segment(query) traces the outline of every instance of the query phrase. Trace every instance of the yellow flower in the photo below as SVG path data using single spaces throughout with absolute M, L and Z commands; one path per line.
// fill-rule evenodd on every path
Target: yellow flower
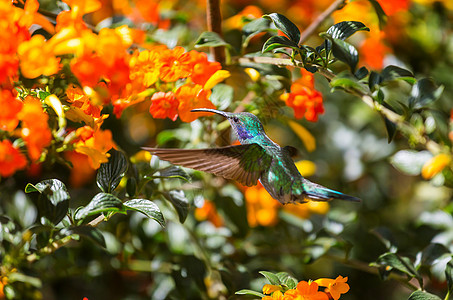
M 280 291 L 281 287 L 277 285 L 265 284 L 262 289 L 264 294 L 271 294 L 275 292 L 276 291 Z
M 284 296 L 281 291 L 278 290 L 276 291 L 270 296 L 268 296 L 262 297 L 262 300 L 283 300 L 284 298 Z
M 439 155 L 433 157 L 425 163 L 422 169 L 421 173 L 422 177 L 426 179 L 430 179 L 432 178 L 439 173 L 446 167 L 450 164 L 451 160 L 451 156 L 443 153 L 441 154 L 437 154 Z
M 302 160 L 295 163 L 295 164 L 298 170 L 302 176 L 307 177 L 312 175 L 315 174 L 316 170 L 316 166 L 315 163 L 312 162 L 307 160 Z
M 41 35 L 34 35 L 31 39 L 20 44 L 18 48 L 18 53 L 20 61 L 20 68 L 23 75 L 28 78 L 35 78 L 41 75 L 45 75 L 48 76 L 57 73 L 60 67 L 60 59 L 55 57 L 53 53 L 51 48 L 46 43 L 45 38 Z
M 321 278 L 315 281 L 319 286 L 326 287 L 325 293 L 326 292 L 330 293 L 330 294 L 334 300 L 338 300 L 340 298 L 341 294 L 344 294 L 348 292 L 350 288 L 348 284 L 346 282 L 348 279 L 348 277 L 342 277 L 340 274 L 335 280 L 333 279 L 325 278 Z

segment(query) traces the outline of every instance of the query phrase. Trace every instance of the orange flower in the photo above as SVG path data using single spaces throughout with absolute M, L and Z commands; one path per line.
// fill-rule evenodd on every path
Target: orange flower
M 258 7 L 254 5 L 248 5 L 241 11 L 237 13 L 233 16 L 229 18 L 224 21 L 224 26 L 229 29 L 241 29 L 245 24 L 251 20 L 259 18 L 263 15 L 263 11 Z
M 86 54 L 81 57 L 71 60 L 71 70 L 83 86 L 88 86 L 93 87 L 98 83 L 102 76 L 106 67 L 103 61 L 98 55 L 93 53 L 91 54 Z
M 0 39 L 2 43 L 0 47 L 0 83 L 5 82 L 8 78 L 16 75 L 19 65 L 18 58 L 16 54 L 18 46 L 23 42 L 30 39 L 28 28 L 31 24 L 30 18 L 27 18 L 24 10 L 14 7 L 12 1 L 0 1 L 0 14 L 1 18 L 0 25 Z M 26 8 L 28 8 L 28 2 L 32 2 L 27 0 Z
M 171 50 L 167 50 L 163 51 L 161 56 L 161 60 L 163 64 L 161 68 L 160 78 L 166 82 L 172 82 L 177 80 L 181 78 L 185 78 L 190 75 L 192 70 L 192 66 L 191 59 L 189 53 L 185 52 L 184 48 L 178 46 Z
M 221 216 L 217 212 L 215 204 L 211 201 L 205 200 L 203 206 L 201 207 L 196 208 L 195 213 L 195 218 L 199 221 L 209 220 L 215 227 L 221 227 L 223 224 L 223 220 Z
M 191 112 L 192 109 L 199 108 L 209 108 L 214 109 L 216 108 L 209 99 L 211 92 L 208 90 L 203 89 L 200 85 L 187 84 L 182 86 L 178 89 L 176 93 L 176 97 L 179 101 L 178 113 L 181 121 L 186 122 L 191 122 L 195 120 L 200 116 L 210 115 L 205 113 L 195 113 Z
M 20 153 L 18 149 L 15 148 L 9 140 L 0 141 L 0 176 L 5 177 L 11 176 L 18 170 L 23 169 L 27 165 L 27 161 L 24 155 Z
M 128 59 L 129 57 L 124 54 L 124 57 L 119 58 L 115 60 L 111 66 L 107 69 L 105 71 L 104 79 L 107 83 L 107 87 L 110 95 L 113 100 L 120 98 L 123 91 L 127 86 L 130 81 L 129 74 L 130 72 Z
M 35 161 L 39 159 L 44 148 L 51 144 L 52 135 L 47 123 L 48 119 L 48 115 L 43 110 L 40 100 L 28 95 L 24 102 L 23 110 L 19 114 L 19 118 L 22 122 L 22 128 L 21 135 L 27 146 L 29 156 L 32 161 Z
M 76 152 L 87 155 L 89 159 L 88 161 L 90 166 L 94 169 L 98 169 L 101 163 L 105 163 L 108 162 L 108 157 L 110 156 L 107 152 L 115 145 L 112 139 L 112 134 L 110 130 L 103 130 L 99 129 L 95 131 L 90 126 L 84 126 L 76 130 L 76 135 L 79 139 L 74 144 Z
M 158 92 L 153 95 L 151 99 L 152 103 L 150 107 L 150 112 L 153 117 L 163 119 L 167 117 L 174 121 L 175 121 L 178 116 L 178 110 L 179 101 L 175 97 L 175 95 L 171 92 L 163 93 L 165 92 Z
M 383 65 L 383 61 L 386 54 L 391 53 L 391 49 L 385 45 L 384 36 L 383 34 L 372 34 L 369 38 L 364 41 L 360 47 L 360 58 L 363 63 L 373 69 L 382 69 Z
M 0 111 L 0 130 L 11 131 L 15 129 L 19 123 L 18 114 L 21 110 L 23 106 L 23 102 L 13 96 L 12 92 L 8 90 L 0 90 L 0 107 L 2 108 Z
M 246 188 L 244 195 L 246 200 L 247 214 L 247 218 L 248 222 L 251 227 L 262 226 L 271 226 L 275 225 L 278 221 L 278 208 L 282 205 L 273 199 L 260 183 L 258 185 Z
M 442 153 L 433 157 L 424 164 L 422 168 L 421 174 L 424 179 L 430 179 L 432 178 L 439 173 L 451 163 L 451 156 L 443 153 Z
M 71 162 L 72 166 L 70 177 L 70 182 L 73 187 L 80 187 L 92 180 L 95 174 L 96 170 L 92 167 L 90 163 L 90 159 L 87 155 L 79 153 L 75 151 L 69 151 L 65 153 L 65 158 Z
M 192 73 L 190 77 L 193 82 L 200 85 L 204 85 L 211 76 L 217 71 L 221 69 L 221 64 L 217 62 L 209 62 L 206 54 L 192 50 L 189 53 L 190 57 L 193 67 Z
M 28 78 L 35 78 L 41 75 L 49 76 L 58 72 L 60 67 L 60 59 L 54 56 L 51 48 L 46 43 L 45 38 L 41 35 L 34 35 L 31 39 L 20 44 L 18 48 L 18 53 L 20 61 L 20 68 L 23 75 Z
M 330 294 L 334 300 L 338 300 L 340 298 L 341 294 L 344 294 L 348 292 L 350 288 L 348 284 L 346 282 L 348 279 L 348 277 L 343 277 L 340 275 L 335 279 L 321 278 L 315 281 L 319 286 L 326 287 L 325 292 Z
M 280 96 L 281 100 L 285 101 L 286 105 L 293 108 L 295 113 L 295 118 L 298 119 L 305 117 L 309 121 L 316 122 L 318 118 L 318 114 L 324 113 L 322 94 L 316 90 L 308 87 L 302 83 L 306 80 L 303 78 L 297 80 L 292 84 L 290 93 L 286 93 Z
M 297 284 L 296 289 L 292 289 L 285 292 L 284 299 L 291 300 L 328 300 L 329 298 L 325 292 L 318 291 L 318 284 L 312 281 L 306 282 L 308 281 L 301 281 Z
M 135 52 L 130 59 L 129 64 L 131 70 L 130 75 L 130 80 L 139 82 L 144 87 L 148 87 L 152 85 L 158 81 L 160 74 L 160 69 L 162 65 L 159 52 L 165 49 L 165 47 L 156 47 L 150 50 L 146 50 L 139 52 Z
M 262 289 L 264 294 L 271 294 L 275 292 L 275 291 L 279 291 L 281 290 L 281 286 L 269 284 L 265 284 Z
M 96 105 L 92 104 L 88 96 L 83 92 L 81 88 L 74 85 L 75 84 L 70 84 L 66 90 L 66 94 L 68 98 L 68 102 L 72 103 L 73 106 L 81 109 L 85 114 L 93 117 L 94 118 L 100 118 L 101 114 L 102 106 L 100 105 Z
M 260 298 L 263 300 L 281 300 L 285 299 L 284 296 L 281 291 L 277 290 L 278 291 L 273 292 L 271 296 L 267 296 Z
M 389 16 L 391 16 L 400 11 L 407 11 L 410 5 L 410 0 L 380 0 L 379 2 L 383 9 L 385 13 Z

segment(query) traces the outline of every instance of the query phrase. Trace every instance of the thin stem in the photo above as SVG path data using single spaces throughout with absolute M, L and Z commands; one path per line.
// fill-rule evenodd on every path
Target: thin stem
M 316 30 L 331 14 L 342 6 L 344 5 L 346 0 L 336 0 L 309 25 L 301 34 L 300 40 L 299 41 L 299 45 L 306 41 Z
M 222 37 L 222 31 L 221 24 L 222 20 L 220 6 L 220 0 L 207 0 L 207 5 L 206 9 L 207 17 L 207 26 L 208 30 L 216 33 Z M 216 61 L 222 64 L 226 63 L 225 62 L 225 47 L 211 47 L 210 51 Z

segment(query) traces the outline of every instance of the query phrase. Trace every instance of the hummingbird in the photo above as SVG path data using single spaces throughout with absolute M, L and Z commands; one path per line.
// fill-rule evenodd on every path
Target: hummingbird
M 216 148 L 198 149 L 179 149 L 143 148 L 161 159 L 174 164 L 214 174 L 229 179 L 235 180 L 246 186 L 256 185 L 259 180 L 268 193 L 275 199 L 283 204 L 292 203 L 304 203 L 310 201 L 329 201 L 335 199 L 354 201 L 361 201 L 359 198 L 341 193 L 305 179 L 299 172 L 292 159 L 297 152 L 296 148 L 288 146 L 282 148 L 267 136 L 261 123 L 254 114 L 246 112 L 234 113 L 205 108 L 192 109 L 191 112 L 211 112 L 222 116 L 228 120 L 242 145 L 236 145 Z

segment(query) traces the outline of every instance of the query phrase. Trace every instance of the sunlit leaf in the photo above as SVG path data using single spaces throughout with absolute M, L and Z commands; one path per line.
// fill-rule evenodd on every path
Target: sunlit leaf
M 95 195 L 88 205 L 78 210 L 75 214 L 75 219 L 81 220 L 89 216 L 98 214 L 106 212 L 125 212 L 125 210 L 122 201 L 115 196 L 111 194 L 105 193 L 99 193 Z
M 332 37 L 337 39 L 344 40 L 353 34 L 358 31 L 369 31 L 371 30 L 362 23 L 363 22 L 353 21 L 342 21 L 330 27 L 327 31 L 327 33 L 331 35 Z
M 151 201 L 146 199 L 133 199 L 127 201 L 123 203 L 127 210 L 134 210 L 143 213 L 143 214 L 159 223 L 162 227 L 165 227 L 165 221 L 162 213 L 157 205 Z
M 280 272 L 276 274 L 275 274 L 281 283 L 281 284 L 286 285 L 289 289 L 293 289 L 297 286 L 298 280 L 287 273 L 285 272 Z
M 260 297 L 260 298 L 265 297 L 265 295 L 261 293 L 251 290 L 245 289 L 241 289 L 243 290 L 240 290 L 236 292 L 235 293 L 235 294 L 240 295 L 248 295 Z
M 409 297 L 408 300 L 441 300 L 441 298 L 433 294 L 424 291 L 416 290 L 418 291 L 414 291 Z
M 277 275 L 271 272 L 265 271 L 260 271 L 259 273 L 264 276 L 265 276 L 268 281 L 273 285 L 281 285 L 282 283 Z
M 283 15 L 277 13 L 273 13 L 268 15 L 264 15 L 263 18 L 267 18 L 271 19 L 274 23 L 277 29 L 281 30 L 292 42 L 296 44 L 296 46 L 298 45 L 300 38 L 300 32 L 296 25 L 293 23 Z

